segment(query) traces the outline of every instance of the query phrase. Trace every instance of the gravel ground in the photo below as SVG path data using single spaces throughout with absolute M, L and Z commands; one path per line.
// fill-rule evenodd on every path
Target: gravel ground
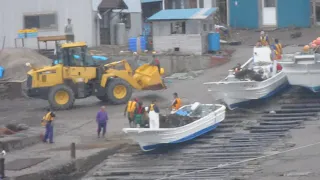
M 31 63 L 35 67 L 39 66 L 50 65 L 52 61 L 46 57 L 43 56 L 38 53 L 34 50 L 29 49 L 25 48 L 7 48 L 9 49 L 5 49 L 0 52 L 0 66 L 4 67 L 5 71 L 3 79 L 0 79 L 1 83 L 1 80 L 20 81 L 24 81 L 28 78 L 27 77 L 26 73 L 31 69 L 25 65 L 27 62 Z

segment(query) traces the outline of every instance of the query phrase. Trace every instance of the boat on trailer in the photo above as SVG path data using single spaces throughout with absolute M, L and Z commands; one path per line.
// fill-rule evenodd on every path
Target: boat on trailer
M 163 145 L 168 144 L 176 144 L 188 141 L 193 139 L 204 134 L 213 130 L 225 119 L 225 114 L 226 108 L 224 105 L 216 104 L 204 104 L 197 103 L 190 105 L 185 105 L 175 112 L 175 117 L 182 117 L 182 118 L 178 118 L 181 121 L 177 123 L 170 123 L 170 114 L 166 120 L 166 122 L 160 121 L 160 129 L 140 128 L 124 128 L 123 131 L 126 134 L 132 139 L 138 143 L 143 151 L 150 151 L 154 150 Z M 183 118 L 184 116 L 187 116 L 187 118 Z M 196 108 L 193 107 L 196 105 Z
M 224 79 L 220 81 L 216 82 L 207 82 L 203 84 L 208 86 L 208 91 L 212 93 L 215 99 L 222 100 L 225 105 L 231 110 L 238 108 L 240 106 L 253 100 L 259 100 L 268 98 L 272 96 L 283 89 L 288 86 L 288 82 L 285 74 L 281 71 L 277 71 L 277 61 L 271 61 L 271 51 L 269 47 L 254 47 L 253 57 L 249 59 L 246 63 L 241 66 L 242 71 L 249 71 L 257 73 L 255 74 L 260 74 L 265 78 L 262 80 L 255 80 L 254 78 L 246 76 L 238 78 L 233 70 L 229 70 L 229 75 Z
M 320 92 L 320 54 L 302 54 L 296 53 L 298 54 L 289 54 L 285 55 L 280 63 L 283 68 L 283 71 L 286 75 L 290 84 L 292 85 L 305 87 L 309 89 L 314 92 Z

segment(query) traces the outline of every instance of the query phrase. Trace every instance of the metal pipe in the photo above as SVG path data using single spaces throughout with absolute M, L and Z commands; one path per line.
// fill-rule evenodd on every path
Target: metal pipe
M 5 178 L 5 158 L 1 157 L 0 160 L 0 175 L 2 179 Z

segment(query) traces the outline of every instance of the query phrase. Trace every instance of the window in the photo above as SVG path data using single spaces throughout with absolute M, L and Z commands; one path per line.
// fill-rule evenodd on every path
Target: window
M 203 24 L 203 31 L 207 31 L 207 24 Z
M 60 53 L 59 54 L 60 58 L 62 58 L 64 62 L 62 63 L 66 66 L 72 66 L 81 67 L 86 66 L 84 67 L 91 66 L 96 66 L 96 62 L 93 60 L 91 56 L 87 55 L 86 47 L 75 47 L 71 48 L 67 48 L 62 50 L 64 52 Z
M 275 0 L 264 0 L 264 7 L 276 7 L 276 5 Z
M 185 22 L 174 22 L 176 23 L 171 23 L 171 34 L 184 34 L 186 33 L 185 28 L 186 30 L 185 26 Z
M 130 13 L 122 13 L 120 14 L 121 22 L 125 24 L 126 28 L 129 29 L 131 28 L 131 18 Z
M 210 24 L 209 29 L 209 31 L 213 31 L 213 24 Z
M 199 0 L 199 8 L 204 8 L 204 0 Z
M 56 29 L 58 28 L 57 23 L 57 19 L 56 14 L 52 13 L 50 14 L 40 14 L 28 15 L 24 15 L 24 28 L 27 29 L 31 28 L 46 29 Z

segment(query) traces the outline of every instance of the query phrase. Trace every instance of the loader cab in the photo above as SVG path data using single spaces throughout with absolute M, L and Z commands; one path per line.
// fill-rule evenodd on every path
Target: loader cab
M 62 44 L 59 51 L 60 51 L 58 59 L 59 59 L 63 60 L 61 62 L 64 66 L 77 67 L 89 67 L 96 66 L 96 65 L 95 61 L 91 57 L 87 55 L 87 47 L 86 43 L 82 42 L 78 42 L 74 43 L 68 43 Z

